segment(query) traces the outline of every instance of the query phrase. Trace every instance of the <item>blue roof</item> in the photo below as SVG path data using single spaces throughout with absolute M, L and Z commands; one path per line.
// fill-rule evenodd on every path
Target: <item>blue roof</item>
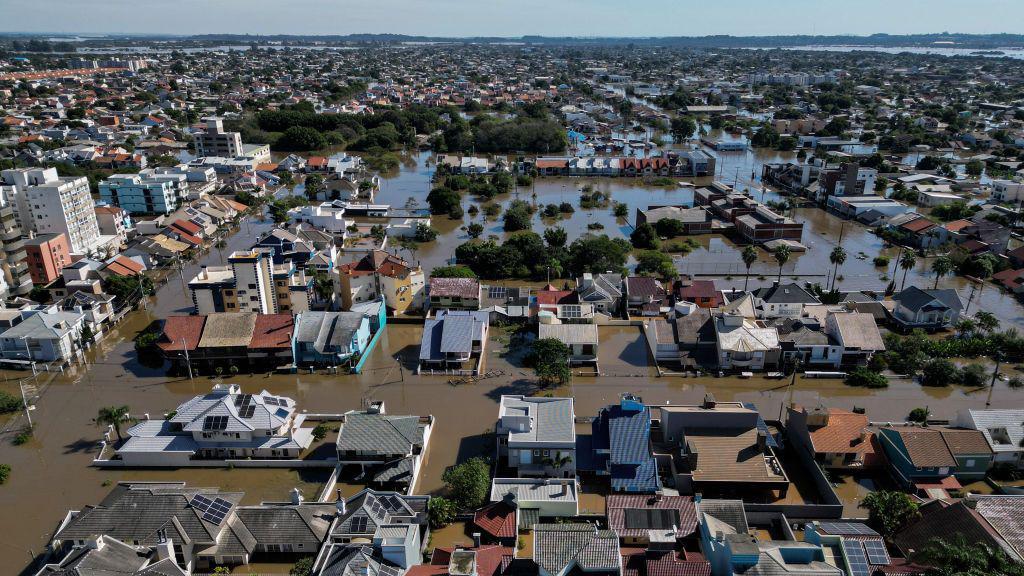
M 611 486 L 614 491 L 635 492 L 655 492 L 661 488 L 656 462 L 650 455 L 640 466 L 626 465 L 611 465 Z
M 638 403 L 625 403 L 628 407 L 639 406 L 640 410 L 625 408 L 621 405 L 613 405 L 601 410 L 592 425 L 593 434 L 591 444 L 593 450 L 610 450 L 610 456 L 594 453 L 587 463 L 599 470 L 609 470 L 611 477 L 611 485 L 614 490 L 632 492 L 654 492 L 661 487 L 656 462 L 650 452 L 650 430 L 651 424 L 650 409 Z
M 770 432 L 766 423 L 753 403 L 748 402 L 743 404 L 743 407 L 753 411 L 758 412 L 757 422 L 756 425 L 757 429 L 765 435 L 767 447 L 768 446 L 774 449 L 780 448 L 779 447 L 777 440 Z

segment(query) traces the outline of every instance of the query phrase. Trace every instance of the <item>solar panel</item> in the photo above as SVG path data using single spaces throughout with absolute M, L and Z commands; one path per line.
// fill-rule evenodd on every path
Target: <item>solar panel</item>
M 212 501 L 200 494 L 196 494 L 190 502 L 190 505 L 201 512 L 206 512 L 212 503 Z
M 582 318 L 582 308 L 578 305 L 564 305 L 563 308 L 563 317 L 570 318 Z
M 203 430 L 225 430 L 227 426 L 228 420 L 228 416 L 207 416 L 204 420 Z
M 870 576 L 871 571 L 868 562 L 864 549 L 860 541 L 844 539 L 843 544 L 845 555 L 850 566 L 851 570 L 851 576 Z
M 238 395 L 235 399 L 235 403 L 236 407 L 246 406 L 252 403 L 252 394 L 244 394 L 242 395 Z
M 878 533 L 863 523 L 855 522 L 823 522 L 819 524 L 821 528 L 826 534 L 844 536 L 851 535 L 874 536 L 879 536 Z
M 366 531 L 367 526 L 368 522 L 366 517 L 359 516 L 353 519 L 352 524 L 352 533 L 362 533 Z
M 256 406 L 251 404 L 247 405 L 243 405 L 239 410 L 240 417 L 245 418 L 251 418 L 254 414 Z
M 503 299 L 507 297 L 507 288 L 502 286 L 491 286 L 489 289 L 489 298 L 494 299 Z
M 870 564 L 878 566 L 891 564 L 891 559 L 884 544 L 881 540 L 867 540 L 862 542 Z

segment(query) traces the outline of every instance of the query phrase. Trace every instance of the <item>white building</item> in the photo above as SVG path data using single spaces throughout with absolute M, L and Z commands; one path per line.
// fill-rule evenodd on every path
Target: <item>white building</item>
M 3 358 L 39 362 L 66 361 L 74 360 L 81 351 L 81 335 L 85 318 L 80 308 L 66 311 L 62 310 L 56 306 L 45 306 L 21 311 L 21 321 L 0 334 L 0 354 Z
M 204 119 L 206 123 L 206 131 L 195 136 L 196 152 L 197 157 L 216 156 L 231 158 L 242 155 L 243 147 L 240 133 L 225 131 L 223 127 L 223 119 L 218 117 L 210 117 Z
M 1011 180 L 994 180 L 992 183 L 992 199 L 999 202 L 1016 202 L 1024 200 L 1024 182 L 1018 182 Z
M 499 456 L 507 458 L 509 467 L 515 468 L 519 476 L 538 476 L 574 478 L 576 467 L 576 448 L 575 419 L 572 398 L 553 398 L 503 395 L 500 402 L 499 417 L 496 428 Z
M 347 227 L 352 223 L 345 219 L 345 207 L 331 202 L 325 202 L 318 205 L 308 205 L 294 208 L 288 211 L 288 218 L 291 223 L 308 223 L 316 228 L 344 238 L 347 232 Z
M 72 253 L 85 254 L 95 249 L 102 242 L 94 210 L 95 204 L 91 196 L 87 177 L 59 177 L 55 168 L 6 170 L 2 173 L 4 182 L 8 184 L 3 191 L 9 202 L 17 207 L 18 219 L 23 231 L 31 230 L 37 234 L 55 233 L 66 233 Z

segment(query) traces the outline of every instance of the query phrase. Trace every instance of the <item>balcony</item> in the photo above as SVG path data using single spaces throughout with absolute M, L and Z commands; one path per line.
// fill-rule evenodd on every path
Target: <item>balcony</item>
M 29 267 L 27 262 L 23 260 L 11 262 L 9 268 L 10 274 L 14 277 L 19 278 L 24 275 L 24 276 L 28 276 Z
M 16 286 L 12 285 L 10 289 L 11 294 L 15 296 L 24 296 L 30 293 L 34 286 L 31 277 L 27 274 L 24 275 L 17 278 L 21 281 Z
M 12 227 L 0 228 L 0 241 L 3 241 L 4 243 L 11 242 L 21 239 L 23 235 L 20 227 L 14 226 Z
M 16 269 L 20 271 L 28 269 L 27 258 L 27 254 L 24 249 L 20 249 L 13 252 L 7 250 L 6 257 L 6 261 L 11 265 L 12 269 Z
M 8 242 L 3 242 L 2 250 L 9 255 L 15 252 L 24 252 L 25 242 L 26 244 L 26 239 L 19 236 L 18 238 Z

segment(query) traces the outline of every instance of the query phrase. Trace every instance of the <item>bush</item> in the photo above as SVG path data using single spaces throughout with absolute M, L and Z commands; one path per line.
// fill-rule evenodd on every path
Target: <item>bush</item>
M 5 413 L 11 413 L 20 410 L 23 406 L 21 398 L 5 391 L 0 391 L 0 414 Z
M 850 386 L 861 387 L 872 389 L 884 388 L 888 386 L 888 379 L 883 375 L 864 367 L 859 367 L 848 373 L 845 379 L 845 384 Z
M 961 380 L 959 384 L 970 387 L 979 387 L 984 386 L 989 375 L 985 367 L 980 364 L 970 364 L 961 370 Z
M 449 525 L 455 520 L 458 510 L 455 502 L 443 497 L 431 497 L 428 503 L 429 524 L 431 529 L 438 529 Z
M 927 362 L 924 366 L 921 378 L 921 383 L 923 386 L 936 387 L 943 387 L 962 382 L 962 371 L 952 362 L 943 358 L 936 358 Z
M 320 441 L 324 439 L 327 435 L 329 430 L 328 426 L 324 423 L 320 423 L 312 430 L 312 435 L 315 441 Z
M 879 267 L 883 267 L 887 266 L 891 261 L 891 257 L 882 255 L 884 256 L 878 256 L 873 259 L 874 266 Z
M 926 408 L 918 407 L 911 410 L 908 416 L 908 420 L 911 422 L 925 423 L 929 415 L 929 410 Z
M 13 444 L 16 446 L 25 445 L 33 436 L 33 431 L 32 427 L 26 427 L 19 432 L 13 439 Z
M 431 278 L 476 278 L 476 274 L 468 267 L 463 265 L 454 265 L 450 266 L 445 266 L 434 268 L 431 272 Z
M 448 497 L 461 509 L 468 510 L 477 508 L 485 502 L 490 489 L 490 475 L 488 462 L 480 457 L 474 457 L 445 471 L 442 476 L 448 491 Z
M 659 246 L 659 241 L 656 232 L 650 224 L 644 223 L 634 229 L 630 236 L 630 241 L 634 248 L 646 250 L 657 250 Z
M 312 571 L 314 562 L 314 558 L 309 556 L 298 559 L 289 571 L 289 576 L 308 576 L 312 574 Z
M 6 464 L 0 464 L 0 485 L 5 484 L 9 477 L 12 469 L 10 465 Z

